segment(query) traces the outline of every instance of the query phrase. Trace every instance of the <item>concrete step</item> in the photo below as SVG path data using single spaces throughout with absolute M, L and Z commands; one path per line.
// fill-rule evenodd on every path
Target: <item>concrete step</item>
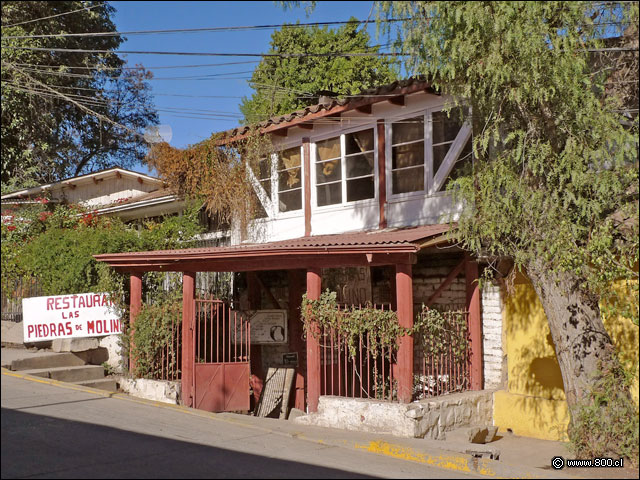
M 63 367 L 69 367 L 84 366 L 86 362 L 84 359 L 72 353 L 52 353 L 45 355 L 33 356 L 28 358 L 16 359 L 11 362 L 10 369 L 14 371 L 19 371 L 41 369 Z
M 118 388 L 116 380 L 109 378 L 104 378 L 102 379 L 92 380 L 86 381 L 72 382 L 74 384 L 108 391 L 113 392 L 117 392 Z
M 22 373 L 67 382 L 76 382 L 103 379 L 104 377 L 104 368 L 100 365 L 83 365 L 81 366 L 59 367 L 28 370 L 22 371 Z

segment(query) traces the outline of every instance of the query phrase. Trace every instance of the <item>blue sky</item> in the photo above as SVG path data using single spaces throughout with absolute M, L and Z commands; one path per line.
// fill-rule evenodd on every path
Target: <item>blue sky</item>
M 171 145 L 178 147 L 184 147 L 209 137 L 213 132 L 222 131 L 238 125 L 240 112 L 238 107 L 242 97 L 253 93 L 247 81 L 260 58 L 250 57 L 219 57 L 127 54 L 125 58 L 131 64 L 141 63 L 152 71 L 155 77 L 151 82 L 156 106 L 159 112 L 160 123 L 171 127 L 172 134 Z M 194 2 L 186 1 L 120 2 L 108 2 L 117 9 L 114 18 L 118 31 L 239 26 L 307 22 L 344 21 L 353 16 L 365 20 L 370 14 L 372 2 L 319 2 L 314 12 L 307 16 L 303 8 L 284 10 L 273 2 Z M 263 53 L 267 51 L 273 29 L 261 30 L 135 35 L 129 35 L 119 49 L 133 51 L 168 51 L 234 53 Z M 193 68 L 152 68 L 162 67 L 254 61 L 254 63 Z M 375 27 L 372 14 L 370 32 L 375 43 Z M 141 166 L 140 171 L 146 172 L 146 168 Z M 200 77 L 196 78 L 179 78 L 175 77 Z

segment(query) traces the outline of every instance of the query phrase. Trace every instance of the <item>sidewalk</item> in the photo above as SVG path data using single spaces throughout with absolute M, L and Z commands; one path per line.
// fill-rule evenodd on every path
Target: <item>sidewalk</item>
M 285 420 L 270 419 L 227 413 L 216 414 L 179 406 L 150 401 L 123 394 L 114 394 L 81 386 L 83 391 L 102 397 L 106 396 L 132 402 L 149 404 L 155 407 L 180 411 L 185 414 L 212 418 L 262 431 L 329 446 L 334 446 L 372 453 L 441 468 L 450 472 L 473 473 L 489 477 L 518 478 L 638 478 L 638 469 L 625 468 L 571 469 L 556 470 L 551 467 L 551 459 L 555 456 L 574 458 L 563 443 L 517 436 L 499 431 L 499 438 L 490 444 L 480 445 L 467 443 L 466 429 L 449 432 L 445 441 L 406 438 L 301 425 Z M 20 349 L 2 348 L 2 366 L 10 365 L 10 361 L 43 353 Z M 470 450 L 490 450 L 500 451 L 499 461 L 486 458 L 474 458 L 465 451 Z M 39 378 L 35 381 L 50 383 L 58 387 L 78 389 L 78 386 Z M 30 379 L 19 372 L 9 372 L 3 369 L 3 374 Z

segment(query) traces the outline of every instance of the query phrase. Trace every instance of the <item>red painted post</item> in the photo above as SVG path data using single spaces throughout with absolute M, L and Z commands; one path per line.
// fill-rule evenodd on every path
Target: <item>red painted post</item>
M 134 373 L 136 368 L 136 360 L 132 353 L 135 347 L 133 339 L 135 320 L 141 308 L 142 298 L 142 273 L 132 273 L 130 276 L 130 344 L 129 367 L 129 372 Z
M 481 390 L 483 387 L 483 359 L 481 306 L 480 303 L 480 293 L 478 285 L 478 279 L 479 275 L 477 262 L 471 260 L 470 254 L 465 253 L 465 268 L 466 290 L 467 308 L 469 312 L 469 322 L 470 344 L 471 351 L 470 360 L 470 384 L 471 390 Z
M 414 323 L 413 312 L 413 301 L 412 268 L 411 264 L 397 264 L 395 277 L 396 289 L 397 313 L 400 326 L 407 328 L 412 328 Z M 413 379 L 413 365 L 414 353 L 413 336 L 405 335 L 399 339 L 399 346 L 397 356 L 397 363 L 398 399 L 401 403 L 410 403 L 412 399 Z
M 262 363 L 262 349 L 261 345 L 250 345 L 250 383 L 253 393 L 253 401 L 252 405 L 257 405 L 261 395 L 264 384 L 265 374 Z M 254 310 L 258 310 L 262 308 L 261 293 L 260 287 L 255 272 L 247 272 L 247 282 L 249 309 Z
M 195 317 L 195 273 L 191 272 L 183 272 L 183 299 L 182 344 L 182 377 L 181 381 L 183 405 L 187 406 L 194 407 L 194 375 L 195 353 L 194 323 Z
M 289 344 L 290 350 L 298 353 L 298 365 L 296 369 L 294 404 L 297 409 L 304 411 L 305 407 L 305 400 L 304 389 L 306 373 L 305 350 L 305 345 L 303 341 L 303 330 L 302 321 L 300 317 L 300 307 L 303 293 L 304 293 L 304 270 L 288 270 L 289 300 Z
M 321 372 L 320 351 L 319 343 L 312 333 L 317 331 L 317 325 L 313 324 L 310 331 L 307 335 L 307 403 L 309 412 L 317 412 L 320 393 Z M 307 298 L 310 300 L 316 300 L 320 298 L 322 283 L 321 269 L 317 268 L 311 268 L 307 270 Z

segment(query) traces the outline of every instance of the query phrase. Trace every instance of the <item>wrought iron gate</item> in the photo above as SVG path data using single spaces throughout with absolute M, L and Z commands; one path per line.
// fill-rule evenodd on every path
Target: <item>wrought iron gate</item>
M 232 310 L 220 300 L 208 299 L 195 299 L 194 342 L 194 407 L 200 409 L 213 412 L 232 411 L 248 411 L 250 407 L 250 363 L 249 359 L 250 345 L 250 323 L 239 313 Z

